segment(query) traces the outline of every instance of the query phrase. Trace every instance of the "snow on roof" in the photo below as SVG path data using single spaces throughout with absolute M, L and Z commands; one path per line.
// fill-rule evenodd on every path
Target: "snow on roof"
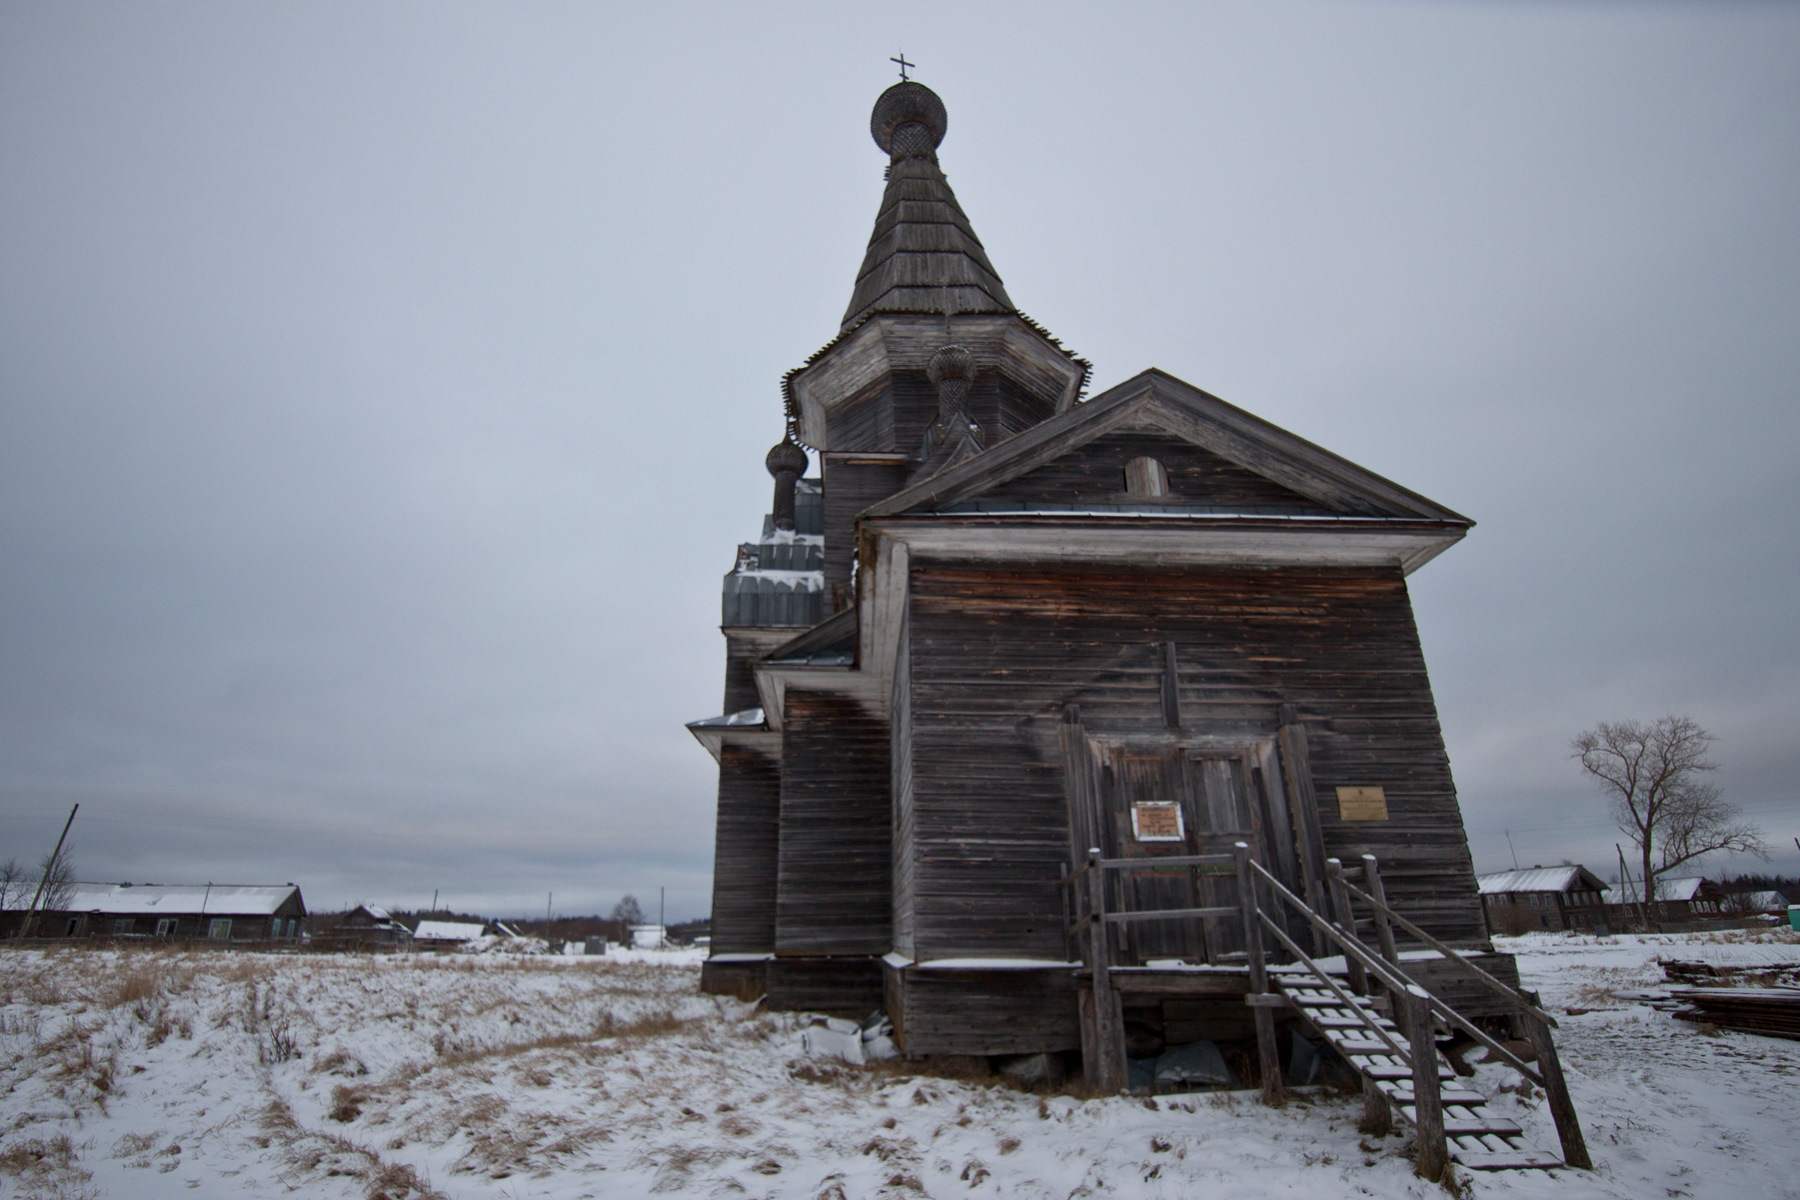
M 251 885 L 184 885 L 118 884 L 81 882 L 75 884 L 65 911 L 128 915 L 213 914 L 224 915 L 272 915 L 291 898 L 298 897 L 298 888 L 291 884 L 273 886 Z M 21 908 L 30 902 L 35 885 L 25 893 Z
M 421 920 L 413 932 L 414 940 L 434 940 L 464 942 L 476 940 L 483 936 L 485 926 L 479 923 Z
M 363 904 L 358 907 L 377 921 L 391 921 L 391 915 L 385 908 L 377 905 Z
M 1603 882 L 1579 865 L 1505 871 L 1478 877 L 1479 892 L 1484 895 L 1511 893 L 1546 892 L 1562 892 L 1584 887 L 1598 890 L 1604 887 Z
M 1680 877 L 1676 878 L 1659 878 L 1655 885 L 1655 898 L 1659 901 L 1690 901 L 1696 898 L 1705 881 L 1704 877 Z M 1635 903 L 1642 897 L 1642 883 L 1634 883 L 1630 889 L 1623 892 L 1616 883 L 1606 889 L 1605 898 L 1607 903 Z

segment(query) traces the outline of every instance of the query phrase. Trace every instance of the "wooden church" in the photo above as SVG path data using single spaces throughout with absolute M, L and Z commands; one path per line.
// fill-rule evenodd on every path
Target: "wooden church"
M 860 1016 L 884 1008 L 906 1055 L 1075 1055 L 1142 1058 L 1191 1041 L 1254 1044 L 1266 1013 L 1281 1039 L 1296 1018 L 1256 999 L 1263 961 L 1290 961 L 1280 937 L 1309 954 L 1339 954 L 1317 922 L 1366 854 L 1381 864 L 1355 891 L 1383 895 L 1402 928 L 1374 909 L 1336 911 L 1352 929 L 1400 933 L 1387 963 L 1491 1025 L 1515 1000 L 1485 1006 L 1420 938 L 1457 948 L 1505 987 L 1518 977 L 1490 944 L 1406 579 L 1465 535 L 1471 520 L 1157 369 L 1084 399 L 1089 366 L 1017 309 L 939 167 L 947 114 L 937 95 L 914 80 L 881 94 L 870 127 L 888 161 L 886 192 L 838 335 L 783 380 L 788 434 L 767 456 L 775 496 L 758 540 L 740 545 L 723 591 L 724 714 L 688 726 L 720 764 L 709 990 L 764 997 L 771 1008 Z M 1270 922 L 1245 908 L 1230 858 L 1242 842 L 1266 898 L 1277 883 L 1297 900 Z

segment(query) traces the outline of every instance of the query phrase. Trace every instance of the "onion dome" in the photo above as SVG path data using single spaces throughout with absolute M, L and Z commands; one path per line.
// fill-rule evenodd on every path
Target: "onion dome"
M 807 466 L 808 459 L 804 450 L 789 438 L 785 438 L 769 451 L 765 459 L 765 467 L 772 476 L 778 476 L 785 471 L 797 476 L 803 474 Z
M 947 380 L 973 381 L 975 373 L 974 354 L 966 347 L 959 345 L 948 345 L 940 348 L 933 354 L 927 365 L 927 375 L 933 386 L 941 386 Z
M 932 156 L 944 137 L 947 129 L 947 112 L 941 99 L 929 88 L 915 81 L 904 81 L 887 89 L 878 99 L 871 115 L 871 132 L 876 144 L 893 158 L 921 157 Z

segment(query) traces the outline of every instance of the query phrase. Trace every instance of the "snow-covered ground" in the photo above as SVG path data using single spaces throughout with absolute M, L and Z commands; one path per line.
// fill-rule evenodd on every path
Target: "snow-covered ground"
M 1355 1131 L 1360 1102 L 1332 1095 L 1303 1096 L 1273 1112 L 1246 1093 L 1088 1100 L 910 1073 L 902 1062 L 859 1068 L 800 1058 L 798 1019 L 698 994 L 695 956 L 631 951 L 611 960 L 512 956 L 276 957 L 221 952 L 73 951 L 0 953 L 0 1196 L 178 1198 L 196 1196 L 594 1198 L 652 1195 L 853 1199 L 867 1196 L 1216 1197 L 1443 1196 L 1411 1174 L 1404 1136 L 1373 1140 Z M 1460 1175 L 1462 1195 L 1525 1197 L 1800 1197 L 1800 1141 L 1793 1129 L 1800 1084 L 1800 1044 L 1734 1033 L 1712 1035 L 1620 994 L 1662 985 L 1658 955 L 1722 962 L 1800 961 L 1800 938 L 1779 934 L 1591 938 L 1541 935 L 1509 940 L 1527 980 L 1563 1018 L 1558 1040 L 1598 1170 Z M 1540 1098 L 1520 1099 L 1509 1072 L 1487 1065 L 1475 1082 L 1544 1149 L 1558 1144 Z

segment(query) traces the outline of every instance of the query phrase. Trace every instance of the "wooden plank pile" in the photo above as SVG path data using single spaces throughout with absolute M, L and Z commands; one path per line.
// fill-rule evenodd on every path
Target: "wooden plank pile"
M 1678 994 L 1688 1007 L 1674 1014 L 1678 1019 L 1764 1035 L 1800 1040 L 1800 988 L 1750 987 L 1690 988 Z

